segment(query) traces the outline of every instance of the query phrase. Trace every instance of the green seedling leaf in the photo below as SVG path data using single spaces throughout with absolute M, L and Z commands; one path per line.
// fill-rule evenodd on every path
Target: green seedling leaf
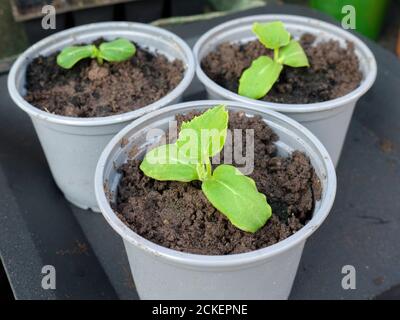
M 127 60 L 135 54 L 136 50 L 135 46 L 127 39 L 121 38 L 110 42 L 102 43 L 99 47 L 99 57 L 110 62 L 119 62 Z
M 198 168 L 196 163 L 193 164 L 190 160 L 184 157 L 180 152 L 176 144 L 167 144 L 156 148 L 147 153 L 139 168 L 144 172 L 144 174 L 147 176 L 160 181 L 175 181 L 188 182 L 199 179 L 197 172 Z
M 255 99 L 259 99 L 265 96 L 270 90 L 274 84 L 278 79 L 283 67 L 282 65 L 276 62 L 267 56 L 261 56 L 253 61 L 250 67 L 244 71 L 239 81 L 239 88 L 238 93 L 240 95 Z
M 88 45 L 84 46 L 73 46 L 64 48 L 61 52 L 57 57 L 57 64 L 61 67 L 67 69 L 71 68 L 79 61 L 86 58 L 95 58 L 97 54 L 97 50 L 96 46 L 92 45 Z
M 227 216 L 231 223 L 241 230 L 254 233 L 262 227 L 271 216 L 272 212 L 271 208 L 267 202 L 264 194 L 258 192 L 254 181 L 248 177 L 244 176 L 239 170 L 232 166 L 228 165 L 220 165 L 215 170 L 211 178 L 204 181 L 202 185 L 202 189 L 207 198 L 213 205 L 217 209 L 222 213 Z
M 308 60 L 300 44 L 294 40 L 290 40 L 291 36 L 281 21 L 277 21 L 269 23 L 262 24 L 254 22 L 252 29 L 257 36 L 260 42 L 267 48 L 274 50 L 274 58 L 273 60 L 266 56 L 262 56 L 253 61 L 250 67 L 243 72 L 240 80 L 238 92 L 240 95 L 255 99 L 259 99 L 267 94 L 278 79 L 284 65 L 295 67 L 302 67 L 309 66 Z
M 303 49 L 299 43 L 295 40 L 291 40 L 289 44 L 280 49 L 278 61 L 279 63 L 287 65 L 293 67 L 309 67 L 309 64 L 308 59 Z
M 279 49 L 280 47 L 288 45 L 290 40 L 290 34 L 285 28 L 284 24 L 280 20 L 275 22 L 267 23 L 263 24 L 256 22 L 253 25 L 252 30 L 256 35 L 261 43 L 267 48 L 272 49 Z
M 227 133 L 228 119 L 229 116 L 224 105 L 220 105 L 208 110 L 201 115 L 194 118 L 190 121 L 182 124 L 178 139 L 176 143 L 185 156 L 192 159 L 197 159 L 202 162 L 206 159 L 212 157 L 221 151 L 224 145 Z
M 88 58 L 97 59 L 99 64 L 103 63 L 103 59 L 112 62 L 120 62 L 128 59 L 134 55 L 136 51 L 135 47 L 129 40 L 121 38 L 107 43 L 102 43 L 98 50 L 95 45 L 77 46 L 73 46 L 65 48 L 62 51 L 57 57 L 57 64 L 61 67 L 67 69 L 71 68 L 79 61 L 83 59 Z

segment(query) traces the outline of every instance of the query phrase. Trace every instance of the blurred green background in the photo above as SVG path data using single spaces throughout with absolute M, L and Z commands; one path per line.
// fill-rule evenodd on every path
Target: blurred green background
M 389 2 L 389 0 L 310 0 L 311 7 L 328 14 L 340 21 L 344 15 L 341 9 L 347 5 L 351 5 L 355 9 L 356 15 L 356 27 L 357 31 L 372 39 L 377 39 L 380 33 L 384 20 Z

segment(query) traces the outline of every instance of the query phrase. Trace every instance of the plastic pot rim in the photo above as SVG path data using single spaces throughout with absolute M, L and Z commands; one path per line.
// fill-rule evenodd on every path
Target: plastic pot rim
M 8 90 L 12 99 L 18 106 L 32 117 L 37 119 L 56 124 L 79 127 L 92 127 L 116 124 L 128 121 L 160 108 L 160 106 L 167 105 L 182 94 L 192 82 L 195 73 L 194 58 L 191 50 L 186 42 L 172 32 L 153 26 L 141 23 L 131 22 L 99 22 L 76 27 L 61 31 L 47 37 L 41 40 L 24 51 L 18 58 L 13 65 L 10 71 L 7 82 L 8 86 Z M 63 116 L 50 113 L 43 111 L 26 101 L 19 91 L 16 86 L 16 78 L 25 61 L 37 56 L 50 44 L 54 44 L 62 39 L 69 38 L 74 39 L 75 35 L 81 32 L 86 32 L 95 31 L 102 28 L 106 29 L 111 28 L 133 28 L 131 30 L 140 29 L 137 31 L 158 33 L 159 37 L 164 37 L 172 39 L 182 50 L 187 60 L 182 62 L 186 63 L 183 79 L 173 90 L 160 99 L 150 104 L 136 110 L 120 114 L 103 117 L 90 117 L 84 118 Z
M 104 171 L 114 148 L 130 131 L 144 122 L 163 113 L 175 110 L 179 110 L 185 107 L 198 105 L 211 107 L 215 105 L 222 104 L 229 106 L 243 107 L 245 112 L 250 111 L 260 112 L 259 108 L 234 101 L 216 100 L 199 100 L 172 105 L 148 114 L 134 121 L 122 130 L 111 140 L 102 153 L 97 165 L 95 177 L 95 191 L 98 204 L 103 215 L 112 228 L 126 241 L 143 250 L 153 256 L 157 256 L 173 264 L 185 265 L 190 268 L 231 268 L 260 263 L 305 241 L 322 223 L 329 213 L 333 205 L 336 193 L 336 175 L 334 166 L 330 157 L 327 151 L 320 141 L 306 128 L 297 122 L 284 115 L 271 110 L 263 110 L 264 118 L 269 115 L 282 121 L 290 127 L 302 131 L 311 142 L 317 149 L 325 165 L 327 171 L 326 182 L 326 195 L 325 199 L 314 213 L 312 218 L 307 224 L 294 234 L 287 238 L 273 245 L 260 249 L 245 253 L 226 255 L 222 256 L 212 255 L 202 255 L 182 252 L 167 248 L 152 242 L 140 236 L 124 224 L 116 215 L 110 205 L 104 190 Z
M 261 15 L 256 15 L 235 19 L 221 24 L 211 29 L 201 36 L 194 46 L 193 50 L 196 66 L 196 75 L 206 88 L 210 88 L 226 99 L 231 99 L 248 104 L 256 105 L 262 107 L 267 107 L 279 112 L 290 113 L 305 113 L 329 110 L 342 106 L 350 101 L 357 100 L 369 90 L 375 81 L 377 74 L 377 64 L 373 53 L 363 41 L 351 33 L 332 24 L 317 19 L 296 15 L 274 14 L 265 14 Z M 365 75 L 359 87 L 345 95 L 341 97 L 323 102 L 304 104 L 296 104 L 274 103 L 244 97 L 221 86 L 209 78 L 201 68 L 201 62 L 199 59 L 199 53 L 202 47 L 212 38 L 217 37 L 220 33 L 231 29 L 237 25 L 249 24 L 254 21 L 258 21 L 266 17 L 275 20 L 281 20 L 285 22 L 297 23 L 303 25 L 314 26 L 317 32 L 322 30 L 330 34 L 334 34 L 346 40 L 353 42 L 355 46 L 368 60 L 370 72 Z

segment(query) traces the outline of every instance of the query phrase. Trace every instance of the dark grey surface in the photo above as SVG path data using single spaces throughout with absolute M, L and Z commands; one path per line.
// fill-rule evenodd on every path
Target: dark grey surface
M 53 182 L 44 156 L 30 120 L 25 114 L 14 106 L 7 93 L 6 82 L 7 77 L 4 75 L 0 77 L 0 182 L 0 256 L 17 299 L 84 299 L 88 298 L 99 299 L 109 299 L 117 297 L 78 223 L 71 213 L 71 208 Z M 56 269 L 56 290 L 43 290 L 41 286 L 42 275 L 41 270 L 44 265 L 53 265 Z
M 338 192 L 333 210 L 324 224 L 307 242 L 291 297 L 295 299 L 370 299 L 392 288 L 387 297 L 396 297 L 400 280 L 400 124 L 399 92 L 400 84 L 400 64 L 392 54 L 368 41 L 377 58 L 379 71 L 377 82 L 371 90 L 359 103 L 350 128 L 338 170 Z M 53 182 L 41 149 L 28 117 L 15 107 L 7 95 L 6 76 L 1 76 L 0 84 L 0 186 L 0 253 L 17 298 L 51 299 L 56 298 L 137 298 L 122 243 L 100 215 L 73 207 L 65 201 Z M 218 23 L 240 15 L 267 13 L 287 13 L 321 17 L 322 15 L 307 9 L 293 6 L 269 6 L 214 20 L 169 28 L 193 43 L 196 37 Z M 43 291 L 40 286 L 41 277 L 40 270 L 44 264 L 54 264 L 57 270 L 57 291 Z M 342 275 L 341 270 L 344 265 L 352 265 L 357 269 L 357 290 L 343 290 L 341 286 Z M 197 81 L 186 94 L 186 99 L 201 98 L 204 94 Z

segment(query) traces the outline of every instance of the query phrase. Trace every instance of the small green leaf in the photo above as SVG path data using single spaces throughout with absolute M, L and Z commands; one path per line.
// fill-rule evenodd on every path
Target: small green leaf
M 279 55 L 278 62 L 292 67 L 308 67 L 309 65 L 308 59 L 303 49 L 300 44 L 296 41 L 295 40 L 291 40 L 291 42 L 286 46 L 280 49 Z
M 182 123 L 177 144 L 180 149 L 185 155 L 186 157 L 204 162 L 205 158 L 212 157 L 221 151 L 224 145 L 226 137 L 229 116 L 223 104 L 209 109 L 201 115 L 193 118 L 191 121 Z
M 278 49 L 283 46 L 289 45 L 290 38 L 290 34 L 285 28 L 284 24 L 280 20 L 275 22 L 267 23 L 263 24 L 256 22 L 253 25 L 252 30 L 257 36 L 259 40 L 266 48 L 273 49 Z
M 279 78 L 279 76 L 283 68 L 281 64 L 277 63 L 267 56 L 261 56 L 253 61 L 250 67 L 243 72 L 241 77 L 239 81 L 239 89 L 238 91 L 239 95 L 244 96 L 255 99 L 259 99 L 265 96 L 270 90 L 274 84 Z
M 116 40 L 109 42 L 102 43 L 99 47 L 100 55 L 99 53 L 99 57 L 110 62 L 119 62 L 127 60 L 135 54 L 136 50 L 135 46 L 127 39 L 120 38 Z
M 156 148 L 147 153 L 139 168 L 144 172 L 144 174 L 147 176 L 160 181 L 175 181 L 188 182 L 199 179 L 197 172 L 197 164 L 184 157 L 179 151 L 176 144 L 167 144 Z
M 231 223 L 241 230 L 254 233 L 261 228 L 272 215 L 272 210 L 268 203 L 264 194 L 258 192 L 257 188 L 254 181 L 248 177 L 244 176 L 239 170 L 232 166 L 228 165 L 220 165 L 215 170 L 212 176 L 203 182 L 202 189 L 208 199 L 213 205 L 217 209 L 222 213 L 227 216 Z
M 70 69 L 71 68 L 79 61 L 83 59 L 92 57 L 93 58 L 96 56 L 97 52 L 97 48 L 93 45 L 88 45 L 84 46 L 74 46 L 68 47 L 63 49 L 57 57 L 57 64 L 61 67 L 66 69 Z

